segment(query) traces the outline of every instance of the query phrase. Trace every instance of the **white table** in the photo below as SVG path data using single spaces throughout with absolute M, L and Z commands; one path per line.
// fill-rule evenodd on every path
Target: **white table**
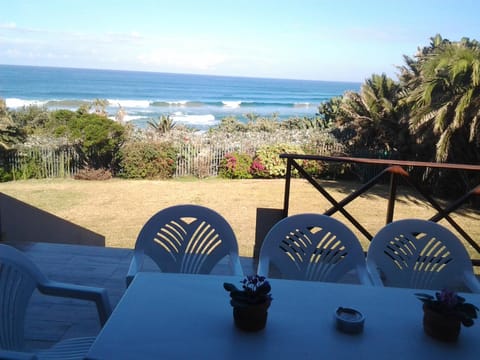
M 246 333 L 234 328 L 229 295 L 223 288 L 223 281 L 239 284 L 240 278 L 224 276 L 147 273 L 139 273 L 126 292 L 97 338 L 88 355 L 88 359 L 140 359 L 144 360 L 153 359 L 334 359 L 477 359 L 480 353 L 480 321 L 469 328 L 462 327 L 459 341 L 454 344 L 439 343 L 425 335 L 422 328 L 422 314 L 421 303 L 413 294 L 418 291 L 410 289 L 380 288 L 358 285 L 280 280 L 271 279 L 273 299 L 266 327 L 262 332 Z M 366 316 L 364 332 L 358 335 L 343 334 L 335 329 L 334 312 L 338 306 L 351 307 L 360 311 Z M 480 295 L 465 294 L 468 301 L 480 306 Z

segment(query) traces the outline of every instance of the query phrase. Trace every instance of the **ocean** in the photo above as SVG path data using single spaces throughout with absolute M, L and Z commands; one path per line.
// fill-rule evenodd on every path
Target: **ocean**
M 170 115 L 175 122 L 201 129 L 205 129 L 219 123 L 221 119 L 227 116 L 235 116 L 238 120 L 247 122 L 246 114 L 252 113 L 267 117 L 277 114 L 279 119 L 294 117 L 315 116 L 319 104 L 348 90 L 359 91 L 361 84 L 354 82 L 340 82 L 255 78 L 127 71 L 0 65 L 0 98 L 6 99 L 7 108 L 17 108 L 34 104 L 53 109 L 67 109 L 76 110 L 82 103 L 96 99 L 107 99 L 109 103 L 107 110 L 110 117 L 114 118 L 121 107 L 126 114 L 123 120 L 131 122 L 139 127 L 146 127 L 146 122 L 164 115 Z

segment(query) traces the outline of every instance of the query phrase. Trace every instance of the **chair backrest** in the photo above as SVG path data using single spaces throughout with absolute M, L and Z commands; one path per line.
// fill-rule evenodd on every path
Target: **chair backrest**
M 365 271 L 365 257 L 361 246 L 355 234 L 341 222 L 329 216 L 318 214 L 299 214 L 282 219 L 267 233 L 260 250 L 258 273 L 265 276 L 270 276 L 270 264 L 274 266 L 281 274 L 283 278 L 292 279 L 322 281 L 334 282 L 340 280 L 349 270 Z M 358 275 L 362 280 L 362 275 Z
M 0 244 L 0 348 L 7 350 L 22 350 L 24 347 L 24 321 L 27 307 L 33 292 L 39 284 L 46 282 L 46 278 L 35 264 L 26 257 L 23 253 L 8 245 Z
M 216 264 L 225 257 L 230 255 L 230 260 L 240 266 L 238 255 L 238 244 L 233 230 L 227 221 L 218 213 L 208 208 L 197 205 L 178 205 L 161 210 L 150 218 L 140 231 L 135 246 L 135 252 L 140 251 L 149 256 L 163 272 L 193 273 L 206 274 L 210 273 Z
M 388 224 L 377 233 L 372 240 L 367 253 L 367 268 L 371 275 L 374 283 L 389 286 L 431 289 L 439 289 L 458 286 L 467 270 L 473 272 L 471 261 L 466 250 L 458 238 L 442 225 L 430 221 L 417 219 L 403 219 Z

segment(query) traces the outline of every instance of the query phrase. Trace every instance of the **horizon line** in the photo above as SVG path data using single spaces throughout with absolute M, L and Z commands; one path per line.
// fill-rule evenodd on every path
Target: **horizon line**
M 37 68 L 65 69 L 78 70 L 103 71 L 131 72 L 160 74 L 181 75 L 212 77 L 233 78 L 255 79 L 276 80 L 299 81 L 315 82 L 336 83 L 361 84 L 364 82 L 358 81 L 334 80 L 315 80 L 309 79 L 287 78 L 283 78 L 255 76 L 227 75 L 216 75 L 208 74 L 190 73 L 168 72 L 163 71 L 141 70 L 119 69 L 97 68 L 86 67 L 64 66 L 42 65 L 20 64 L 8 64 L 0 63 L 0 66 L 30 67 Z

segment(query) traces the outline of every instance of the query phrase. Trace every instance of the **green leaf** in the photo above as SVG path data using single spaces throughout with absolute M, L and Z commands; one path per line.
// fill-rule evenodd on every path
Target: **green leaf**
M 478 309 L 475 305 L 467 303 L 462 305 L 462 309 L 465 314 L 470 318 L 474 319 L 477 318 L 477 313 Z
M 257 288 L 257 293 L 261 296 L 267 295 L 271 290 L 271 284 L 270 286 L 269 282 L 264 282 L 262 285 Z
M 225 290 L 230 292 L 239 291 L 239 289 L 234 285 L 230 283 L 224 283 L 223 286 Z
M 419 299 L 424 300 L 433 300 L 434 298 L 431 294 L 421 293 L 415 293 L 415 297 L 416 295 Z

